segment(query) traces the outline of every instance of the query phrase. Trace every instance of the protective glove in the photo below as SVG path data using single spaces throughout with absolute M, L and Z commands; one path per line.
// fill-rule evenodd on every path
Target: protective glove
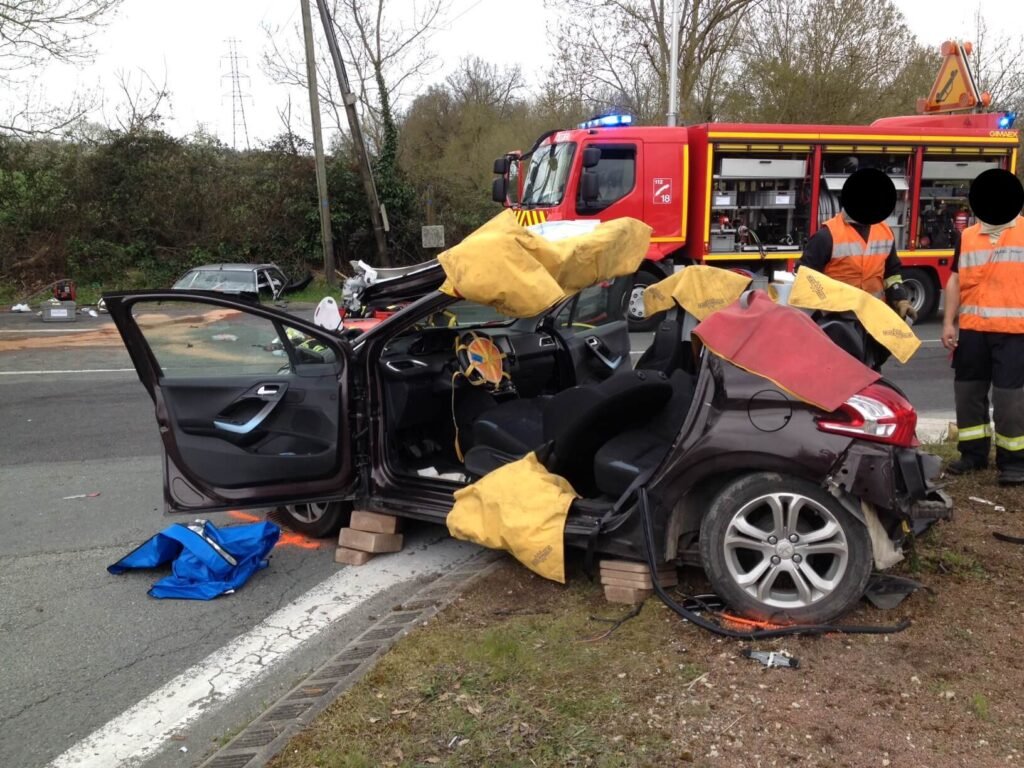
M 916 322 L 918 316 L 918 312 L 913 307 L 907 299 L 901 299 L 894 304 L 894 309 L 900 317 L 902 319 L 906 321 L 909 316 L 911 322 Z

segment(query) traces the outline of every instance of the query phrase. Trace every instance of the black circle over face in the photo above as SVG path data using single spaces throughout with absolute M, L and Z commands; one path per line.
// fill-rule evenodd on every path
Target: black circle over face
M 971 185 L 968 198 L 971 209 L 980 221 L 993 225 L 1006 224 L 1015 218 L 1024 206 L 1024 187 L 1015 175 L 1003 169 L 989 169 L 974 179 Z
M 895 208 L 897 196 L 895 186 L 887 174 L 878 169 L 866 168 L 857 171 L 850 175 L 844 184 L 840 196 L 840 203 L 848 215 L 856 222 L 869 225 L 880 223 L 890 216 Z

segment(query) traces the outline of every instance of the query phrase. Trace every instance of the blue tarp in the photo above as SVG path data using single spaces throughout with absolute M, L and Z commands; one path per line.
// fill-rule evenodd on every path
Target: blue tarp
M 171 562 L 172 574 L 156 582 L 148 592 L 151 597 L 208 600 L 238 589 L 258 570 L 268 566 L 267 556 L 276 544 L 281 530 L 271 522 L 262 522 L 219 529 L 209 522 L 200 520 L 190 524 L 174 524 L 148 540 L 116 563 L 107 568 L 111 574 L 120 574 L 127 570 L 154 568 Z

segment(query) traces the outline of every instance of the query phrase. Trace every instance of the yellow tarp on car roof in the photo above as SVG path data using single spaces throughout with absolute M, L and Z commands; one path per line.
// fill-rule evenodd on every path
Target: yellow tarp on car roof
M 447 278 L 440 290 L 448 294 L 492 307 L 505 315 L 522 318 L 536 316 L 580 290 L 601 281 L 634 273 L 647 253 L 651 228 L 637 219 L 623 218 L 602 222 L 590 232 L 557 240 L 548 239 L 519 224 L 512 210 L 507 209 L 438 257 Z
M 693 265 L 685 268 L 645 289 L 644 294 L 645 315 L 649 316 L 671 308 L 677 303 L 697 319 L 702 320 L 712 313 L 733 303 L 750 286 L 750 278 L 728 270 L 704 265 Z
M 533 452 L 523 458 L 494 470 L 475 483 L 455 492 L 455 503 L 447 518 L 448 529 L 453 537 L 473 542 L 489 548 L 508 551 L 522 563 L 542 577 L 565 584 L 564 551 L 564 527 L 570 504 L 578 495 L 567 480 L 551 473 L 541 464 Z
M 906 363 L 920 347 L 921 342 L 903 319 L 883 301 L 856 287 L 848 285 L 807 267 L 801 267 L 798 271 L 788 299 L 789 305 L 797 308 L 838 312 L 852 311 L 870 335 L 902 363 Z

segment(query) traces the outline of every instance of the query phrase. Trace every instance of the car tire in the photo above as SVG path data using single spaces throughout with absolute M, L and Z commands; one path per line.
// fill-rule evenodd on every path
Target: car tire
M 939 300 L 939 288 L 936 281 L 928 270 L 916 268 L 906 268 L 902 273 L 904 290 L 911 305 L 918 313 L 918 322 L 922 322 L 932 317 L 937 309 Z
M 803 479 L 775 473 L 754 473 L 730 482 L 715 498 L 700 527 L 700 548 L 704 569 L 716 593 L 735 610 L 758 620 L 782 623 L 816 624 L 826 623 L 850 609 L 863 595 L 874 563 L 867 527 L 823 489 Z
M 325 538 L 335 535 L 350 517 L 351 506 L 342 502 L 334 501 L 332 502 L 319 502 L 281 506 L 277 509 L 279 517 L 284 524 L 292 530 L 313 538 Z
M 628 330 L 632 333 L 648 332 L 654 330 L 660 321 L 661 313 L 649 318 L 643 314 L 643 292 L 649 286 L 659 282 L 662 278 L 641 269 L 635 275 L 632 287 L 623 295 L 624 313 L 628 321 Z

